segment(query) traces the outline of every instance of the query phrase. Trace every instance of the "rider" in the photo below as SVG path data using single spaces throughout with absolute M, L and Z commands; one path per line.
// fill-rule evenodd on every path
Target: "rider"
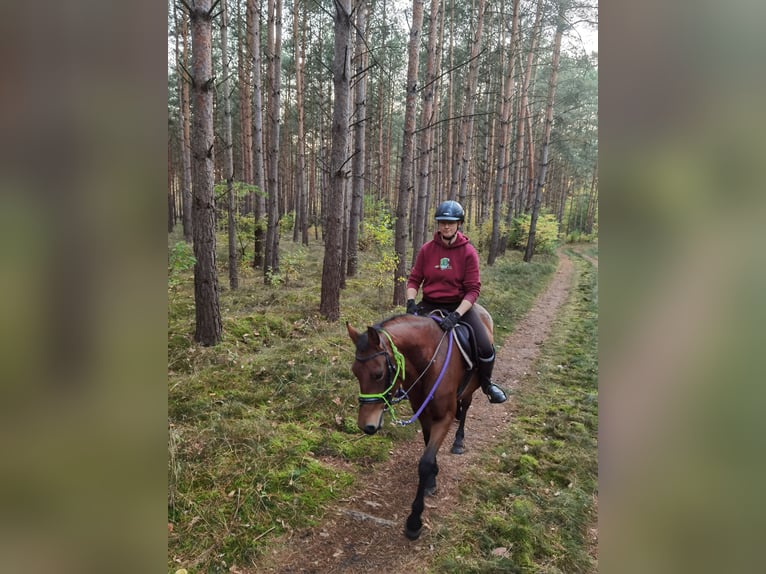
M 481 387 L 491 403 L 503 403 L 507 396 L 491 379 L 495 358 L 495 350 L 486 328 L 472 308 L 479 295 L 481 286 L 478 253 L 458 227 L 464 220 L 464 211 L 460 203 L 450 200 L 442 203 L 436 209 L 435 218 L 439 225 L 433 239 L 420 248 L 407 282 L 407 313 L 414 314 L 419 311 L 429 312 L 439 308 L 449 312 L 439 325 L 445 331 L 450 331 L 459 321 L 470 324 L 473 329 L 479 354 L 478 373 Z M 415 299 L 422 284 L 423 294 L 422 302 L 416 306 Z

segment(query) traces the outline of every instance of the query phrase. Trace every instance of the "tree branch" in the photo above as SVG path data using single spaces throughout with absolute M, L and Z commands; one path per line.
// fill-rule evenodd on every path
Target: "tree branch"
M 182 62 L 177 62 L 177 66 L 182 70 L 184 74 L 181 75 L 185 75 L 188 82 L 193 83 L 193 77 L 192 75 Z
M 192 14 L 193 10 L 191 6 L 185 1 L 187 0 L 177 0 L 185 7 L 189 14 Z
M 412 134 L 416 134 L 422 131 L 433 127 L 438 125 L 442 123 L 461 119 L 471 117 L 480 117 L 490 115 L 496 113 L 493 111 L 488 112 L 482 112 L 457 116 L 452 117 L 443 119 L 423 127 L 417 128 Z
M 213 18 L 211 15 L 213 11 L 216 7 L 219 4 L 220 0 L 215 0 L 211 6 L 209 10 L 206 15 L 208 17 Z

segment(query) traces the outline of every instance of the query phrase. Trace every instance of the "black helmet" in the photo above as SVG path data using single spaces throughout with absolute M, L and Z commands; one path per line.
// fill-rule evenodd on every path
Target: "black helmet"
M 464 221 L 464 210 L 460 203 L 453 200 L 449 200 L 441 203 L 437 208 L 435 214 L 435 219 L 438 221 Z

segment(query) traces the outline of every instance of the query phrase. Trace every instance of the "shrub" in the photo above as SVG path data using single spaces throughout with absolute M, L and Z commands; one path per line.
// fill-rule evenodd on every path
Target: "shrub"
M 492 230 L 492 219 L 488 217 L 481 225 L 477 227 L 475 232 L 472 232 L 470 236 L 472 243 L 476 246 L 478 250 L 483 252 L 486 251 L 488 252 L 491 244 Z M 501 218 L 498 232 L 500 237 L 503 237 L 507 232 L 507 227 L 505 223 L 505 216 L 501 214 Z
M 279 229 L 280 233 L 291 233 L 294 227 L 295 223 L 296 214 L 294 210 L 284 214 L 279 221 Z
M 534 253 L 541 253 L 554 254 L 558 245 L 558 239 L 559 225 L 554 215 L 541 212 L 538 217 L 535 234 Z M 531 214 L 524 214 L 513 219 L 512 229 L 510 237 L 512 246 L 518 249 L 525 249 L 528 240 L 531 221 Z
M 372 199 L 369 196 L 365 198 L 365 215 L 358 243 L 358 250 L 365 251 L 373 247 L 393 247 L 394 218 L 392 211 L 384 202 Z
M 182 241 L 175 244 L 169 252 L 168 259 L 168 287 L 170 292 L 174 294 L 178 288 L 187 278 L 187 272 L 192 269 L 196 262 L 196 259 L 193 253 L 192 245 Z

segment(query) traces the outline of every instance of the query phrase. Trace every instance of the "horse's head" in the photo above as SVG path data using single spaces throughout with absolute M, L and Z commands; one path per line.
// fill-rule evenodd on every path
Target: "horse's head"
M 359 381 L 360 391 L 359 399 L 360 405 L 357 424 L 359 428 L 369 435 L 374 434 L 381 428 L 384 414 L 390 403 L 396 383 L 396 370 L 391 361 L 391 357 L 381 341 L 379 332 L 373 327 L 368 327 L 366 332 L 358 332 L 351 325 L 346 323 L 349 335 L 356 347 L 355 360 L 352 366 L 352 371 Z

